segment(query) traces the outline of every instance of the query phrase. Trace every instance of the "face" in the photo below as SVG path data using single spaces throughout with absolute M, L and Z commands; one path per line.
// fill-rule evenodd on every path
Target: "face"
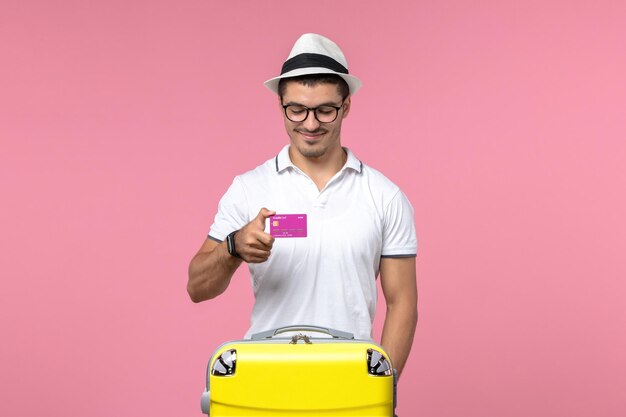
M 307 118 L 301 122 L 292 122 L 283 114 L 286 130 L 290 138 L 292 147 L 302 156 L 306 158 L 316 159 L 328 156 L 341 149 L 340 139 L 341 125 L 344 118 L 348 115 L 350 107 L 350 96 L 342 103 L 343 99 L 339 92 L 337 86 L 333 84 L 318 84 L 314 86 L 308 86 L 295 82 L 287 82 L 281 105 L 282 112 L 282 105 L 300 105 L 313 108 L 323 105 L 341 107 L 336 120 L 329 123 L 321 123 L 316 119 L 313 111 L 309 111 Z

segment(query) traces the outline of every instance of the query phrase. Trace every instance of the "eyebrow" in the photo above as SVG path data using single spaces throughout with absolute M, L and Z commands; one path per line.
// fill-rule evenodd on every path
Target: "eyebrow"
M 332 102 L 325 102 L 318 105 L 314 107 L 309 107 L 301 103 L 291 101 L 284 104 L 283 105 L 287 106 L 292 105 L 301 106 L 309 108 L 315 108 L 323 106 L 341 107 L 341 103 Z

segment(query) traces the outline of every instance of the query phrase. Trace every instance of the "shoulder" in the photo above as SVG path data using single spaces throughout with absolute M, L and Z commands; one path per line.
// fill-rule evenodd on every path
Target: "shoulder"
M 401 193 L 399 186 L 397 185 L 380 171 L 362 162 L 361 169 L 361 175 L 362 179 L 367 185 L 373 195 L 378 195 L 385 201 L 389 201 Z
M 260 182 L 264 182 L 270 179 L 275 176 L 276 172 L 276 157 L 272 157 L 274 158 L 269 159 L 260 165 L 250 170 L 236 176 L 234 181 L 239 181 L 244 185 L 255 184 Z
M 387 217 L 390 213 L 407 212 L 412 212 L 412 206 L 409 200 L 400 187 L 380 171 L 362 162 L 361 163 L 361 170 L 359 174 L 361 178 L 362 183 L 371 199 L 382 215 Z
M 388 178 L 384 174 L 378 170 L 365 163 L 360 159 L 348 148 L 344 147 L 344 149 L 347 153 L 347 159 L 346 166 L 350 168 L 358 174 L 357 177 L 363 182 L 372 188 L 378 191 L 396 193 L 400 188 Z

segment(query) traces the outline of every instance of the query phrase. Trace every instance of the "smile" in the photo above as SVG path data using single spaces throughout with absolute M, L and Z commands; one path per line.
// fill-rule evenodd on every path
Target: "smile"
M 315 141 L 317 140 L 327 132 L 319 131 L 315 132 L 297 131 L 305 140 L 310 141 Z

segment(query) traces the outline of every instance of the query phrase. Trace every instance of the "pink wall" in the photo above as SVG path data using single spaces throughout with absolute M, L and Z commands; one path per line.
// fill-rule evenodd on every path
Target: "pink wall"
M 234 176 L 275 155 L 286 140 L 274 98 L 261 84 L 276 73 L 298 34 L 313 31 L 332 37 L 344 48 L 353 72 L 365 82 L 345 123 L 344 143 L 365 161 L 385 173 L 403 188 L 414 205 L 419 239 L 420 322 L 412 354 L 401 383 L 399 415 L 406 417 L 626 416 L 626 314 L 625 310 L 626 170 L 626 3 L 617 1 L 402 1 L 326 1 L 307 2 L 174 0 L 38 1 L 3 0 L 0 9 L 0 185 L 1 329 L 0 416 L 198 416 L 205 364 L 218 343 L 243 335 L 252 301 L 245 270 L 239 272 L 227 294 L 212 302 L 192 305 L 185 292 L 187 265 L 211 224 L 218 200 Z

